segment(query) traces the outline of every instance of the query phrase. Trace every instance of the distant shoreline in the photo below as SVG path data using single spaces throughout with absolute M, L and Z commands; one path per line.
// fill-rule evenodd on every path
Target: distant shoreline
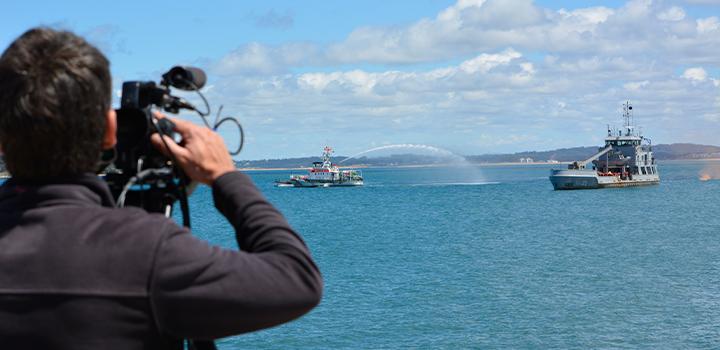
M 381 166 L 359 165 L 353 165 L 344 167 L 340 166 L 340 168 L 347 169 L 362 169 L 385 168 L 416 168 L 439 167 L 455 166 L 458 164 L 414 164 L 412 165 L 389 165 Z M 571 163 L 569 162 L 560 162 L 556 163 L 550 162 L 535 162 L 531 163 L 511 162 L 500 162 L 496 163 L 468 163 L 472 166 L 521 166 L 544 165 L 566 165 Z M 289 167 L 271 168 L 245 167 L 238 167 L 237 169 L 241 171 L 301 171 L 310 169 L 310 167 L 299 167 L 293 168 Z
M 457 164 L 419 164 L 415 165 L 391 165 L 381 166 L 359 165 L 353 165 L 345 167 L 339 167 L 345 169 L 365 169 L 388 168 L 418 168 L 441 167 L 455 166 Z M 469 163 L 469 165 L 482 167 L 503 166 L 523 166 L 546 165 L 567 165 L 573 162 L 534 162 L 530 163 L 512 162 L 496 162 L 494 163 Z M 294 168 L 290 167 L 270 168 L 244 167 L 238 167 L 235 169 L 242 171 L 304 171 L 310 169 L 310 167 L 298 167 Z M 682 159 L 662 160 L 657 163 L 661 164 L 667 162 L 716 162 L 720 161 L 720 158 L 704 158 L 702 159 Z M 0 179 L 5 179 L 10 178 L 10 174 L 6 172 L 0 172 Z
M 458 164 L 415 164 L 413 165 L 389 165 L 381 166 L 359 165 L 353 165 L 339 168 L 348 169 L 365 169 L 388 168 L 421 168 L 444 167 L 455 166 Z M 567 165 L 573 162 L 534 162 L 530 163 L 520 162 L 494 162 L 492 163 L 470 163 L 468 165 L 482 167 L 505 166 L 525 166 L 548 165 Z M 294 167 L 267 168 L 249 167 L 238 167 L 237 169 L 241 171 L 304 171 L 310 169 L 310 167 Z M 702 159 L 675 159 L 658 161 L 659 165 L 665 162 L 695 162 L 720 161 L 720 158 L 706 158 Z

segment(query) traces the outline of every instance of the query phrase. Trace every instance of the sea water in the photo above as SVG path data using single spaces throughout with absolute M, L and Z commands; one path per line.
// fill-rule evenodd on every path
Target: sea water
M 659 168 L 662 182 L 659 186 L 577 191 L 554 191 L 548 179 L 550 165 L 365 169 L 366 186 L 354 188 L 275 188 L 272 180 L 287 177 L 288 171 L 249 172 L 269 200 L 277 206 L 306 241 L 323 274 L 326 285 L 322 303 L 308 315 L 283 326 L 218 341 L 220 349 L 251 348 L 256 349 L 547 348 L 714 348 L 720 340 L 720 181 L 698 181 L 699 173 L 706 164 L 699 162 L 663 162 Z M 190 198 L 194 233 L 220 246 L 235 247 L 232 229 L 214 209 L 209 188 L 202 187 Z

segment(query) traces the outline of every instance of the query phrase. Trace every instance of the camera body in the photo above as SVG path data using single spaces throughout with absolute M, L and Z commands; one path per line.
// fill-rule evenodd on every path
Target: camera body
M 195 110 L 194 106 L 180 98 L 171 95 L 170 86 L 186 90 L 197 90 L 205 83 L 205 74 L 197 68 L 174 67 L 164 75 L 160 85 L 150 81 L 129 81 L 123 83 L 120 108 L 116 109 L 117 121 L 117 142 L 112 166 L 107 169 L 106 180 L 114 197 L 121 206 L 128 205 L 141 207 L 150 212 L 159 212 L 169 216 L 174 202 L 184 197 L 185 185 L 188 181 L 180 169 L 174 166 L 173 161 L 155 148 L 150 141 L 151 134 L 157 133 L 175 138 L 174 125 L 170 120 L 154 118 L 152 111 L 153 105 L 169 113 L 177 113 L 182 109 Z
M 114 165 L 124 173 L 133 175 L 143 168 L 161 168 L 167 166 L 169 159 L 156 150 L 150 142 L 150 136 L 156 132 L 173 137 L 175 136 L 172 123 L 166 119 L 157 119 L 157 126 L 153 121 L 151 106 L 162 102 L 169 93 L 155 86 L 154 82 L 145 82 L 131 81 L 123 83 L 121 102 L 121 108 L 116 109 L 117 121 L 117 135 L 116 156 Z

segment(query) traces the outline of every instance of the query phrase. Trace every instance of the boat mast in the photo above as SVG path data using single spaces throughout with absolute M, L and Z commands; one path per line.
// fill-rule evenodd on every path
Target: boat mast
M 632 121 L 632 107 L 629 102 L 630 101 L 626 101 L 626 102 L 623 106 L 623 112 L 624 126 L 626 129 L 626 135 L 624 136 L 632 136 L 632 128 L 633 130 Z
M 322 157 L 323 161 L 323 167 L 329 168 L 332 166 L 331 159 L 330 157 L 333 151 L 331 147 L 327 146 L 325 146 Z

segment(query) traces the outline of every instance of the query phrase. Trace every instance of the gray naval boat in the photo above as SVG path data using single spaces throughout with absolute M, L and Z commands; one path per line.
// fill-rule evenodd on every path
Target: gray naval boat
M 550 180 L 556 190 L 589 189 L 612 187 L 623 187 L 659 184 L 660 180 L 656 162 L 653 156 L 651 140 L 636 132 L 633 125 L 632 107 L 628 101 L 623 106 L 624 127 L 620 130 L 611 130 L 608 126 L 608 134 L 605 140 L 605 146 L 600 148 L 596 154 L 586 160 L 573 162 L 565 169 L 551 171 Z M 592 163 L 592 168 L 586 168 Z

